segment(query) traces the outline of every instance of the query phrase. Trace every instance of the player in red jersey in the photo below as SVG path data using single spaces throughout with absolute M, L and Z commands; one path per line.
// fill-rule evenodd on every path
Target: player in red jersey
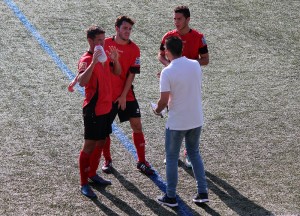
M 110 61 L 114 62 L 113 67 L 110 66 L 109 60 L 102 63 L 98 61 L 98 57 L 102 55 L 101 51 L 94 51 L 94 47 L 97 45 L 104 45 L 105 31 L 101 28 L 97 26 L 91 26 L 86 32 L 89 45 L 89 50 L 82 55 L 78 63 L 78 74 L 72 83 L 76 83 L 78 81 L 79 85 L 85 88 L 85 98 L 83 104 L 84 136 L 84 143 L 79 156 L 79 163 L 81 187 L 81 193 L 90 198 L 95 198 L 97 197 L 90 187 L 88 183 L 89 180 L 99 185 L 110 185 L 111 181 L 106 180 L 97 175 L 96 171 L 98 167 L 102 149 L 102 147 L 105 143 L 106 137 L 112 132 L 110 116 L 110 112 L 112 107 L 112 90 L 111 81 L 112 73 L 117 74 L 121 73 L 120 65 L 118 61 L 118 53 L 115 47 L 111 47 L 109 55 Z
M 112 76 L 113 96 L 112 121 L 113 121 L 117 114 L 121 122 L 129 121 L 133 131 L 132 136 L 133 142 L 136 148 L 138 158 L 137 167 L 141 172 L 147 175 L 153 175 L 154 171 L 146 160 L 145 155 L 145 141 L 142 129 L 141 116 L 139 105 L 135 96 L 132 83 L 134 82 L 135 75 L 140 73 L 140 49 L 134 42 L 130 40 L 130 36 L 134 22 L 132 19 L 126 16 L 119 16 L 115 22 L 116 35 L 105 39 L 105 51 L 110 46 L 115 46 L 119 53 L 119 60 L 121 65 L 122 71 L 120 76 Z M 108 137 L 105 145 L 103 148 L 103 156 L 105 157 L 105 161 L 102 170 L 107 173 L 111 173 L 112 169 L 112 160 L 110 152 L 110 138 Z
M 173 36 L 177 36 L 182 39 L 183 43 L 183 51 L 182 55 L 188 58 L 197 60 L 201 66 L 207 65 L 209 62 L 209 57 L 207 45 L 204 35 L 200 32 L 196 30 L 189 27 L 190 17 L 190 12 L 188 6 L 179 6 L 174 9 L 174 21 L 175 29 L 166 33 L 163 37 L 161 43 L 160 50 L 158 54 L 158 59 L 163 65 L 167 66 L 170 62 L 166 57 L 165 52 L 165 41 L 167 37 Z
M 166 58 L 165 51 L 165 44 L 166 38 L 172 36 L 176 36 L 182 39 L 183 45 L 183 50 L 182 55 L 190 59 L 197 60 L 201 66 L 207 65 L 209 62 L 209 56 L 207 44 L 204 35 L 200 32 L 194 29 L 190 28 L 189 24 L 190 20 L 190 9 L 186 6 L 177 6 L 174 10 L 174 24 L 176 29 L 168 32 L 163 36 L 160 47 L 160 50 L 158 54 L 158 59 L 165 67 L 171 62 Z M 192 167 L 188 157 L 186 157 L 186 167 Z M 160 76 L 160 72 L 156 75 Z M 184 155 L 186 156 L 186 150 Z

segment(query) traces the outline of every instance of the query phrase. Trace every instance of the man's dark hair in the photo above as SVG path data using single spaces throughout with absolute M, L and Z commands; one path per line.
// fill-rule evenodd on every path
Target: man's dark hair
M 171 36 L 166 39 L 166 49 L 171 52 L 171 54 L 175 57 L 180 57 L 182 54 L 183 45 L 182 41 L 179 37 L 175 36 Z
M 105 34 L 104 28 L 103 30 L 101 27 L 94 25 L 91 26 L 86 30 L 87 38 L 94 39 L 95 39 L 97 35 L 101 34 Z
M 130 23 L 132 25 L 136 24 L 135 23 L 132 19 L 127 16 L 121 16 L 117 17 L 117 18 L 115 22 L 115 27 L 119 27 L 120 29 L 120 27 L 124 21 Z
M 190 11 L 188 7 L 186 6 L 178 6 L 174 9 L 174 13 L 182 13 L 185 18 L 189 18 L 190 16 Z

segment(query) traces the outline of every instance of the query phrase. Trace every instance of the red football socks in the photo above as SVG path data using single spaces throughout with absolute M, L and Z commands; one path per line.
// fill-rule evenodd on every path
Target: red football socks
M 146 162 L 145 155 L 145 143 L 144 134 L 142 133 L 133 133 L 132 136 L 133 141 L 136 148 L 137 153 L 138 157 L 138 161 L 144 163 Z
M 103 155 L 105 159 L 105 161 L 110 161 L 112 160 L 110 152 L 110 148 L 111 140 L 109 135 L 106 139 L 106 141 L 103 147 Z
M 92 177 L 96 175 L 96 172 L 98 168 L 100 161 L 102 149 L 104 147 L 97 145 L 96 146 L 93 151 L 91 155 L 90 156 L 90 164 L 89 177 Z
M 88 175 L 90 167 L 90 155 L 86 153 L 83 151 L 81 151 L 79 157 L 79 164 L 80 174 L 80 178 L 81 186 L 87 184 L 88 184 Z

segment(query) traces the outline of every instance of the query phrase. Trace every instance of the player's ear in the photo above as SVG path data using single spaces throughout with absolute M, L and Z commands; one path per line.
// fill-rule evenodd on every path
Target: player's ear
M 190 17 L 189 16 L 186 20 L 188 23 L 190 21 Z

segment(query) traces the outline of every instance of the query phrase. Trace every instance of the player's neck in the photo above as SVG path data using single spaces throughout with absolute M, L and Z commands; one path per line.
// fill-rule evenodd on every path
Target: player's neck
M 183 28 L 179 30 L 177 30 L 180 35 L 185 35 L 186 34 L 191 30 L 189 26 L 188 25 Z
M 124 45 L 128 44 L 130 40 L 129 39 L 127 40 L 122 39 L 122 38 L 117 35 L 115 35 L 114 39 L 117 44 Z

